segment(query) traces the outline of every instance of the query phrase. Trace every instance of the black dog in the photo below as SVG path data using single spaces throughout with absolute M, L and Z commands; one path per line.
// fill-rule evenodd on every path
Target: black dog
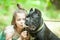
M 28 15 L 26 16 L 26 20 L 25 24 L 30 27 L 27 28 L 27 29 L 29 33 L 30 33 L 32 37 L 36 37 L 35 38 L 34 40 L 60 40 L 57 36 L 56 36 L 48 29 L 46 25 L 43 21 L 42 17 L 41 16 L 41 12 L 37 9 L 35 7 L 34 11 L 33 8 L 31 8 Z

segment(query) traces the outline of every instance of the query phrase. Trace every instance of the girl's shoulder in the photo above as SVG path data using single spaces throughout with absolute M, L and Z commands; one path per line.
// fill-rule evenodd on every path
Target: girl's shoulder
M 9 34 L 11 34 L 15 32 L 14 29 L 14 25 L 9 25 L 11 26 L 7 26 L 4 31 L 4 33 Z

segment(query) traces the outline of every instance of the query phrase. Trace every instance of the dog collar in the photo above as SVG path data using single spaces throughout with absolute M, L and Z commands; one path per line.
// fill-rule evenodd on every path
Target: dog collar
M 31 36 L 30 39 L 30 40 L 34 40 L 36 38 Z
M 36 32 L 40 31 L 43 27 L 44 26 L 44 22 L 42 25 L 42 26 L 37 29 Z
M 43 28 L 44 24 L 43 22 L 42 26 L 37 29 L 34 33 L 38 32 Z M 32 37 L 31 35 L 31 40 L 34 40 L 35 38 L 36 37 Z

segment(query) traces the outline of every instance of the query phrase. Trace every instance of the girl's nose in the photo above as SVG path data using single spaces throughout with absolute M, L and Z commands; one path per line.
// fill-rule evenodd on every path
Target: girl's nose
M 24 21 L 22 20 L 21 19 L 20 24 L 24 26 Z
M 24 22 L 23 20 L 20 21 L 22 25 Z

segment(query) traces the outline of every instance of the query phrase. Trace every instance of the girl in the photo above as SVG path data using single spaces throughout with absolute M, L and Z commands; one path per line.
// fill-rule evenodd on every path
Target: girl
M 2 34 L 2 38 L 1 36 L 0 40 L 28 40 L 30 39 L 29 34 L 28 32 L 23 29 L 26 27 L 24 23 L 25 23 L 26 11 L 26 10 L 20 7 L 18 3 L 17 5 L 19 9 L 16 11 L 15 12 L 13 15 L 13 17 L 11 25 L 5 28 L 4 32 Z M 27 34 L 28 34 L 28 35 L 27 36 Z M 5 38 L 6 38 L 7 39 L 5 39 Z

